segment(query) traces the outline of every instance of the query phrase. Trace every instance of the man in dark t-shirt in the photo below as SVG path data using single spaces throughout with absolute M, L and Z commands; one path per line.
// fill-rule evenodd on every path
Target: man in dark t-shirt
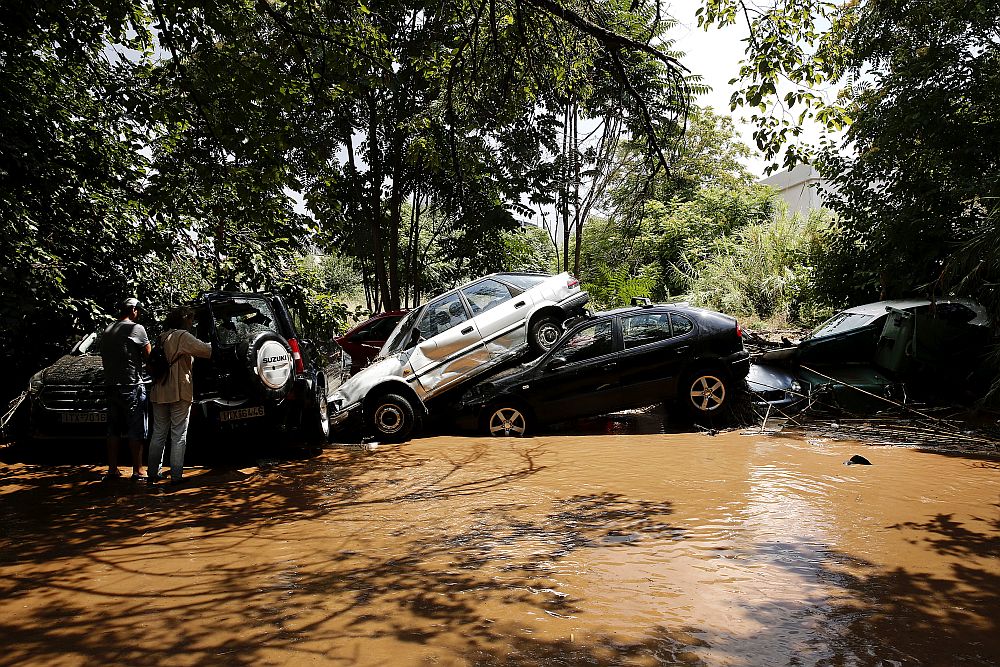
M 108 469 L 107 478 L 112 479 L 122 476 L 117 465 L 118 452 L 122 437 L 128 440 L 132 458 L 132 479 L 142 478 L 142 447 L 146 434 L 145 386 L 143 382 L 144 361 L 149 355 L 151 347 L 145 328 L 136 322 L 140 304 L 136 298 L 128 298 L 122 303 L 119 313 L 119 320 L 108 327 L 102 336 L 100 349 L 103 365 L 108 411 Z

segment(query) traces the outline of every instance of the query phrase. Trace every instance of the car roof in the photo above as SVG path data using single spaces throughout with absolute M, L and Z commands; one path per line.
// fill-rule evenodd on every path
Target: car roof
M 971 299 L 959 297 L 950 297 L 936 300 L 932 302 L 930 299 L 918 298 L 887 300 L 851 307 L 840 312 L 846 313 L 873 316 L 877 317 L 885 314 L 888 308 L 893 308 L 899 310 L 910 310 L 925 306 L 929 306 L 933 303 L 937 304 L 956 303 L 967 307 L 976 313 L 976 317 L 968 323 L 983 326 L 989 324 L 990 319 L 984 308 L 977 302 Z
M 596 312 L 592 314 L 593 318 L 603 317 L 650 310 L 671 309 L 680 311 L 697 312 L 702 309 L 692 307 L 686 302 L 679 302 L 677 303 L 667 303 L 653 304 L 642 306 L 630 306 L 604 311 Z

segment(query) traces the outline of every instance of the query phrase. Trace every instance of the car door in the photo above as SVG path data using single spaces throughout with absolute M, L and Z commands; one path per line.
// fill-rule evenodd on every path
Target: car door
M 644 407 L 674 397 L 679 375 L 692 348 L 691 343 L 695 329 L 693 321 L 686 316 L 666 311 L 644 310 L 638 312 L 623 314 L 617 318 L 622 342 L 622 351 L 620 359 L 620 382 L 621 400 L 629 407 Z
M 415 347 L 409 357 L 410 369 L 418 381 L 423 394 L 430 397 L 475 374 L 476 370 L 489 360 L 489 354 L 484 345 L 480 334 L 460 293 L 455 291 L 430 302 L 418 321 L 416 326 L 422 340 Z
M 618 390 L 620 382 L 617 353 L 613 334 L 612 317 L 580 327 L 565 340 L 543 361 L 538 373 L 520 389 L 542 422 L 556 422 L 576 417 L 603 414 L 617 409 L 620 401 Z
M 461 290 L 472 312 L 475 323 L 492 358 L 502 357 L 518 346 L 526 341 L 526 328 L 524 324 L 524 315 L 530 311 L 531 300 L 515 288 L 493 279 L 486 279 L 477 282 Z

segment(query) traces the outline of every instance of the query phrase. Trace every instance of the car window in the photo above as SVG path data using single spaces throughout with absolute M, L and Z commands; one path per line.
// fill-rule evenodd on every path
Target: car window
M 429 304 L 426 311 L 417 324 L 422 338 L 429 339 L 469 319 L 468 314 L 459 294 L 457 292 L 448 295 Z
M 498 281 L 487 279 L 462 290 L 472 309 L 474 316 L 487 311 L 508 300 L 512 297 L 510 289 Z
M 274 329 L 276 325 L 275 316 L 270 306 L 264 299 L 246 298 L 231 298 L 223 301 L 213 302 L 211 305 L 219 341 L 223 345 L 234 345 L 249 334 Z
M 545 281 L 549 276 L 537 275 L 500 274 L 500 277 L 505 281 L 523 290 L 527 290 Z
M 554 358 L 559 358 L 569 362 L 578 362 L 608 354 L 613 351 L 612 329 L 611 320 L 605 320 L 581 329 L 570 337 L 554 355 Z
M 666 313 L 642 313 L 637 315 L 623 318 L 621 322 L 624 347 L 626 350 L 661 341 L 671 337 L 670 315 Z
M 689 318 L 675 313 L 671 313 L 672 331 L 674 336 L 681 336 L 691 331 L 694 327 L 693 323 Z
M 386 316 L 372 321 L 351 336 L 351 340 L 360 341 L 370 341 L 386 340 L 402 316 Z
M 810 333 L 810 337 L 826 336 L 846 331 L 862 328 L 871 322 L 876 316 L 856 313 L 841 312 L 831 318 Z

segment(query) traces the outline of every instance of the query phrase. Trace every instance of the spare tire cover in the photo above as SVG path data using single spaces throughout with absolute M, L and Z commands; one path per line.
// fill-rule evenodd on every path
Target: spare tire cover
M 279 335 L 271 330 L 251 335 L 244 357 L 247 368 L 256 379 L 259 387 L 267 397 L 282 398 L 288 392 L 294 379 L 294 362 L 289 344 Z

